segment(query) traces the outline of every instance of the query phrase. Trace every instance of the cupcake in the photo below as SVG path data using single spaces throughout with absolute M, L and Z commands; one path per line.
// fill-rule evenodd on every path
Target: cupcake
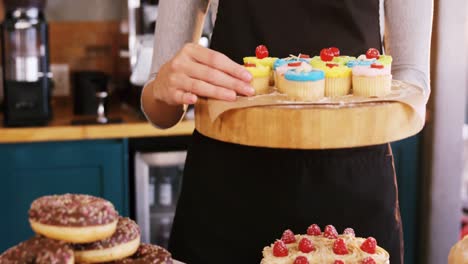
M 262 65 L 258 65 L 251 63 L 246 63 L 244 66 L 250 73 L 252 76 L 251 86 L 253 87 L 255 91 L 255 95 L 265 94 L 268 93 L 269 89 L 270 68 L 266 67 Z
M 323 71 L 319 70 L 314 70 L 309 64 L 305 63 L 301 63 L 301 65 L 293 69 L 289 69 L 284 75 L 284 81 L 282 89 L 283 92 L 288 95 L 291 99 L 296 100 L 310 101 L 318 99 L 324 97 L 325 89 L 325 75 Z
M 312 67 L 317 68 L 325 67 L 327 63 L 333 63 L 341 65 L 346 65 L 346 63 L 350 61 L 355 59 L 354 57 L 346 56 L 342 56 L 340 55 L 340 51 L 338 48 L 334 47 L 329 47 L 331 48 L 325 48 L 321 50 L 320 55 L 321 56 L 316 56 L 311 59 L 310 63 Z
M 349 94 L 351 90 L 351 82 L 352 70 L 346 66 L 336 63 L 328 63 L 324 66 L 320 66 L 317 68 L 325 72 L 325 97 L 335 97 L 344 96 Z
M 284 87 L 285 73 L 289 70 L 291 70 L 299 67 L 304 64 L 308 66 L 308 63 L 304 61 L 297 58 L 293 58 L 289 57 L 291 58 L 284 59 L 279 63 L 278 64 L 274 71 L 275 85 L 277 89 L 280 93 L 284 93 Z M 280 61 L 279 59 L 277 62 Z
M 391 83 L 392 77 L 390 67 L 376 62 L 367 67 L 368 66 L 354 66 L 352 69 L 352 76 L 353 94 L 357 96 L 370 97 L 382 97 L 387 95 L 391 93 Z
M 369 67 L 370 65 L 374 63 L 378 60 L 380 56 L 380 52 L 376 49 L 372 48 L 370 48 L 366 53 L 365 55 L 361 55 L 356 59 L 348 61 L 346 65 L 351 68 L 353 68 L 355 66 L 365 66 Z
M 261 65 L 269 68 L 271 72 L 270 75 L 270 85 L 274 85 L 273 72 L 272 73 L 273 66 L 275 62 L 278 58 L 273 57 L 269 57 L 269 52 L 266 46 L 262 45 L 258 45 L 255 51 L 256 56 L 254 58 L 253 56 L 249 57 L 244 57 L 243 60 L 244 64 L 248 63 L 252 64 Z

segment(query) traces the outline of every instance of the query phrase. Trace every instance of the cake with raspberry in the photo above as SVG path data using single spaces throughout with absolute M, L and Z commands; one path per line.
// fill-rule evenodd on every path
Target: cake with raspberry
M 313 224 L 307 230 L 307 234 L 301 235 L 296 235 L 290 230 L 285 230 L 280 240 L 276 241 L 270 246 L 264 248 L 261 264 L 389 264 L 389 253 L 377 245 L 377 241 L 372 237 L 364 238 L 356 237 L 354 232 L 351 228 L 347 228 L 340 236 L 335 228 L 331 225 L 326 226 L 323 232 L 318 225 Z

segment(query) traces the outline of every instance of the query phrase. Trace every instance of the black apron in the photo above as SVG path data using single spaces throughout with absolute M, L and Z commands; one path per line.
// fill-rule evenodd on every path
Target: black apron
M 362 237 L 373 236 L 391 255 L 391 264 L 402 264 L 403 250 L 402 231 L 392 153 L 388 144 L 360 148 L 328 150 L 298 150 L 259 148 L 221 142 L 202 135 L 195 130 L 192 144 L 188 151 L 182 189 L 175 217 L 170 244 L 170 250 L 175 258 L 190 264 L 250 264 L 258 264 L 262 257 L 262 249 L 279 238 L 286 228 L 304 234 L 309 224 L 316 223 L 323 227 L 328 224 L 334 224 L 340 233 L 347 227 L 353 227 L 357 234 Z M 341 48 L 342 54 L 355 55 L 363 54 L 370 47 L 381 48 L 379 24 L 379 0 L 219 0 L 218 15 L 213 35 L 212 48 L 222 52 L 240 63 L 245 56 L 253 55 L 256 45 L 266 44 L 271 55 L 279 57 L 302 53 L 318 54 L 323 47 L 335 46 Z

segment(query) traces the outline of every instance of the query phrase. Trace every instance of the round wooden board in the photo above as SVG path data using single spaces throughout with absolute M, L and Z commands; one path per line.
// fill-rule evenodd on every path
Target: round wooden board
M 230 110 L 220 115 L 213 123 L 210 118 L 208 111 L 208 100 L 200 99 L 195 108 L 196 119 L 196 129 L 204 135 L 221 141 L 251 146 L 277 148 L 302 149 L 327 149 L 366 146 L 386 143 L 406 138 L 416 134 L 423 128 L 423 120 L 415 114 L 414 110 L 406 104 L 395 102 L 366 103 L 349 106 L 315 105 L 298 105 L 266 106 L 254 107 Z

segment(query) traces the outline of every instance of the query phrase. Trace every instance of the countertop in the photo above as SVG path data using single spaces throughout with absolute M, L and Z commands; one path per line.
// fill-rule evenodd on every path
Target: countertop
M 131 109 L 119 106 L 111 107 L 109 117 L 122 117 L 123 123 L 100 125 L 71 125 L 71 121 L 77 118 L 73 116 L 70 100 L 64 99 L 56 99 L 52 100 L 54 117 L 51 121 L 48 126 L 36 127 L 24 127 L 14 128 L 0 127 L 0 143 L 21 143 L 36 142 L 59 141 L 106 139 L 126 138 L 141 137 L 178 136 L 191 135 L 194 129 L 194 121 L 183 121 L 174 127 L 166 130 L 157 129 L 147 122 L 138 117 L 137 113 Z M 3 118 L 0 114 L 0 121 L 3 125 Z

